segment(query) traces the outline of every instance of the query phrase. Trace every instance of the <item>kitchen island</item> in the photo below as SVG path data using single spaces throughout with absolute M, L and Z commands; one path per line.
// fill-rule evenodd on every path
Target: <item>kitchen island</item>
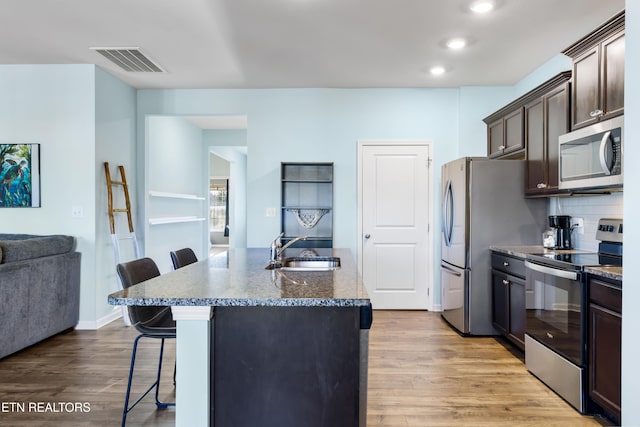
M 368 334 L 372 315 L 370 301 L 350 251 L 345 249 L 322 249 L 288 250 L 284 255 L 315 255 L 340 257 L 341 268 L 327 271 L 302 271 L 264 268 L 269 264 L 269 249 L 234 249 L 110 295 L 108 300 L 111 305 L 147 305 L 170 306 L 177 326 L 176 426 L 276 425 L 341 425 L 350 426 L 365 425 Z

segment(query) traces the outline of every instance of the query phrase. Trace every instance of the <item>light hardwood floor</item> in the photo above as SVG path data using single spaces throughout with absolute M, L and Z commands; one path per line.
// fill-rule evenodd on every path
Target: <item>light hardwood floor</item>
M 602 419 L 582 416 L 530 374 L 517 354 L 512 354 L 509 345 L 493 338 L 462 338 L 443 322 L 439 314 L 419 311 L 375 311 L 370 337 L 368 404 L 368 426 L 591 426 L 608 425 Z M 74 331 L 57 336 L 0 361 L 0 426 L 117 426 L 120 422 L 132 343 L 136 332 L 116 321 L 97 331 Z M 129 414 L 128 425 L 169 426 L 174 425 L 175 415 L 174 409 L 156 410 L 152 396 L 148 397 Z M 141 391 L 143 385 L 154 377 L 158 343 L 154 340 L 147 340 L 140 346 L 137 373 L 134 382 L 136 391 Z M 168 342 L 163 397 L 173 399 L 172 375 L 174 343 Z M 58 402 L 87 403 L 91 412 L 65 412 Z M 53 404 L 30 410 L 28 404 L 36 405 Z M 23 413 L 18 406 L 21 402 L 26 407 Z

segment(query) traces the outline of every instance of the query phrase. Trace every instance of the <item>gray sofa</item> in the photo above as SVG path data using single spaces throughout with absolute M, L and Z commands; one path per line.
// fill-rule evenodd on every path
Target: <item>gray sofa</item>
M 41 236 L 18 234 L 0 234 L 0 359 L 49 337 L 73 327 L 77 324 L 79 317 L 80 277 L 80 253 L 75 252 L 75 239 L 69 235 Z

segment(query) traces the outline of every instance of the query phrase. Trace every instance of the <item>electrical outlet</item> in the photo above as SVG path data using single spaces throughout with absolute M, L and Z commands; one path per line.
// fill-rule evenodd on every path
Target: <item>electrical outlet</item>
M 584 223 L 583 218 L 572 218 L 571 221 L 572 228 L 579 234 L 584 234 Z

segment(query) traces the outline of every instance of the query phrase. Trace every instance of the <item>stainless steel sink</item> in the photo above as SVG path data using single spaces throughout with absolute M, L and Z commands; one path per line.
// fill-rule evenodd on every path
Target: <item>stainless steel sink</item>
M 302 271 L 329 271 L 339 269 L 341 266 L 340 257 L 290 257 L 283 260 L 280 267 L 281 270 Z

